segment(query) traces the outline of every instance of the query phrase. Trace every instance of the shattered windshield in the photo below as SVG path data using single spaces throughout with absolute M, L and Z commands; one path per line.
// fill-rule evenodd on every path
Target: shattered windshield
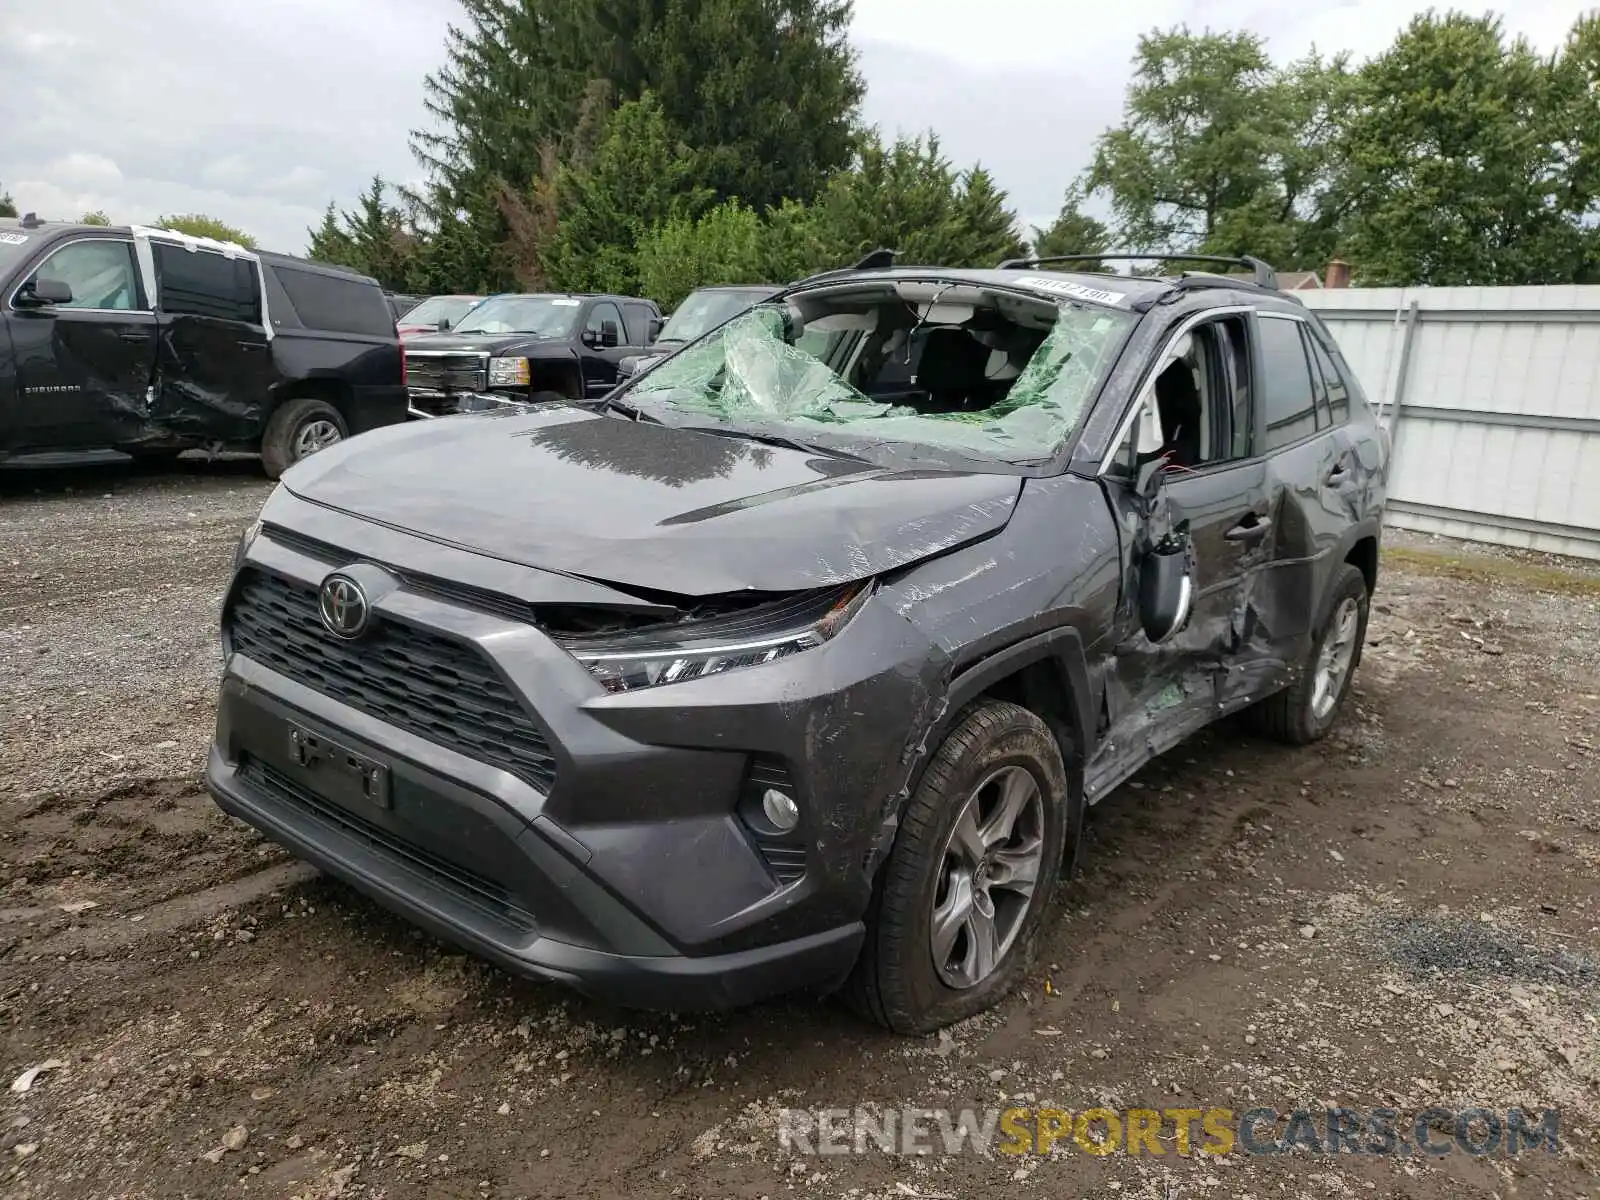
M 507 334 L 518 333 L 554 338 L 570 337 L 582 302 L 572 297 L 536 295 L 523 296 L 503 296 L 487 300 L 471 310 L 453 330 L 457 333 Z
M 703 335 L 772 293 L 773 289 L 761 291 L 698 291 L 687 297 L 666 323 L 658 338 L 658 342 L 687 343 Z
M 793 306 L 763 303 L 655 367 L 622 394 L 623 400 L 732 427 L 782 428 L 787 435 L 801 441 L 809 434 L 838 433 L 885 443 L 911 443 L 1015 463 L 1048 458 L 1071 431 L 1116 354 L 1134 318 L 1111 309 L 1072 302 L 1039 304 L 1008 297 L 1004 304 L 941 305 L 938 296 L 922 307 L 897 298 L 835 312 L 803 297 L 815 313 L 799 327 Z

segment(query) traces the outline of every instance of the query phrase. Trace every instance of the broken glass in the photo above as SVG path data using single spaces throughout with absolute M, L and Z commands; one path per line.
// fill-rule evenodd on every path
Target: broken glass
M 832 339 L 804 336 L 795 344 L 786 339 L 784 309 L 760 305 L 640 377 L 627 399 L 653 402 L 679 413 L 709 417 L 723 423 L 776 422 L 800 430 L 811 428 L 970 451 L 1010 461 L 1047 457 L 1071 430 L 1110 363 L 1131 319 L 1113 311 L 1063 302 L 1051 330 L 1023 368 L 1002 400 L 982 410 L 924 413 L 911 406 L 876 401 L 855 388 L 818 357 Z

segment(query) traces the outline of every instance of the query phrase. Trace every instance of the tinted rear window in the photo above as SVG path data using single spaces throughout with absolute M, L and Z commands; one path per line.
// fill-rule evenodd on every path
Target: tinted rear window
M 302 324 L 309 329 L 389 337 L 395 334 L 395 317 L 382 291 L 373 285 L 343 277 L 319 274 L 274 264 L 273 269 L 289 298 Z
M 254 323 L 261 320 L 261 298 L 256 263 L 242 258 L 230 258 L 221 253 L 200 249 L 192 250 L 162 242 L 151 242 L 157 275 L 160 308 L 164 312 Z

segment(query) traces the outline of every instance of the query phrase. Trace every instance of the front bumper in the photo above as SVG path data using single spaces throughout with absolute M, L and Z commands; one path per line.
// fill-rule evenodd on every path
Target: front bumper
M 922 716 L 935 710 L 927 644 L 890 606 L 869 604 L 833 643 L 787 660 L 687 683 L 612 696 L 532 624 L 473 599 L 479 583 L 503 599 L 571 589 L 574 581 L 456 551 L 300 501 L 280 490 L 263 513 L 267 531 L 252 545 L 228 600 L 233 615 L 252 571 L 305 589 L 350 563 L 381 564 L 400 584 L 374 603 L 378 622 L 410 631 L 404 651 L 428 671 L 410 686 L 410 709 L 388 708 L 342 683 L 303 678 L 259 639 L 246 651 L 232 639 L 206 781 L 219 806 L 409 919 L 521 975 L 565 983 L 596 997 L 638 1008 L 722 1009 L 809 985 L 827 989 L 843 981 L 859 951 L 875 853 L 911 769 Z M 803 811 L 798 875 L 767 853 L 735 810 L 757 762 L 784 768 Z M 547 771 L 501 753 L 514 737 L 486 717 L 471 747 L 437 735 L 428 724 L 462 693 L 478 702 L 497 679 L 514 696 L 548 751 Z M 296 758 L 295 738 L 309 738 L 384 773 L 382 802 Z M 479 677 L 434 664 L 414 636 L 444 640 L 481 658 Z M 326 647 L 318 668 L 331 671 L 341 656 Z M 457 592 L 440 592 L 440 579 L 457 580 Z
M 525 392 L 460 391 L 450 392 L 413 388 L 408 391 L 408 416 L 412 419 L 430 419 L 442 416 L 510 408 L 528 408 Z
M 677 954 L 618 954 L 541 936 L 526 919 L 493 911 L 497 906 L 476 901 L 470 889 L 411 850 L 404 841 L 379 835 L 358 819 L 309 794 L 295 794 L 281 780 L 232 765 L 214 745 L 207 765 L 207 786 L 219 806 L 324 871 L 353 886 L 411 922 L 522 977 L 563 984 L 594 998 L 632 1008 L 666 1011 L 701 1011 L 731 1008 L 805 986 L 842 980 L 857 956 L 862 935 L 859 924 L 746 951 L 700 957 Z M 526 882 L 547 893 L 578 882 L 577 866 L 554 844 L 535 831 L 523 843 L 531 864 Z M 576 888 L 598 923 L 630 924 L 633 918 L 602 891 L 591 886 Z

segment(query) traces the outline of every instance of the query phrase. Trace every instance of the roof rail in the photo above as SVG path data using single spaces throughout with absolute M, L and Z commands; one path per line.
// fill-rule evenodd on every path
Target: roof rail
M 999 263 L 997 269 L 1006 270 L 1040 266 L 1053 263 L 1152 260 L 1161 261 L 1217 263 L 1241 267 L 1251 270 L 1255 284 L 1260 287 L 1277 290 L 1277 281 L 1275 269 L 1262 260 L 1249 256 L 1234 257 L 1197 254 L 1121 253 L 1101 253 L 1048 256 L 1035 258 L 1010 259 Z
M 812 274 L 787 286 L 791 287 L 828 278 L 847 275 L 858 271 L 884 269 L 892 266 L 898 251 L 885 248 L 880 248 L 870 252 L 851 266 L 831 269 Z

